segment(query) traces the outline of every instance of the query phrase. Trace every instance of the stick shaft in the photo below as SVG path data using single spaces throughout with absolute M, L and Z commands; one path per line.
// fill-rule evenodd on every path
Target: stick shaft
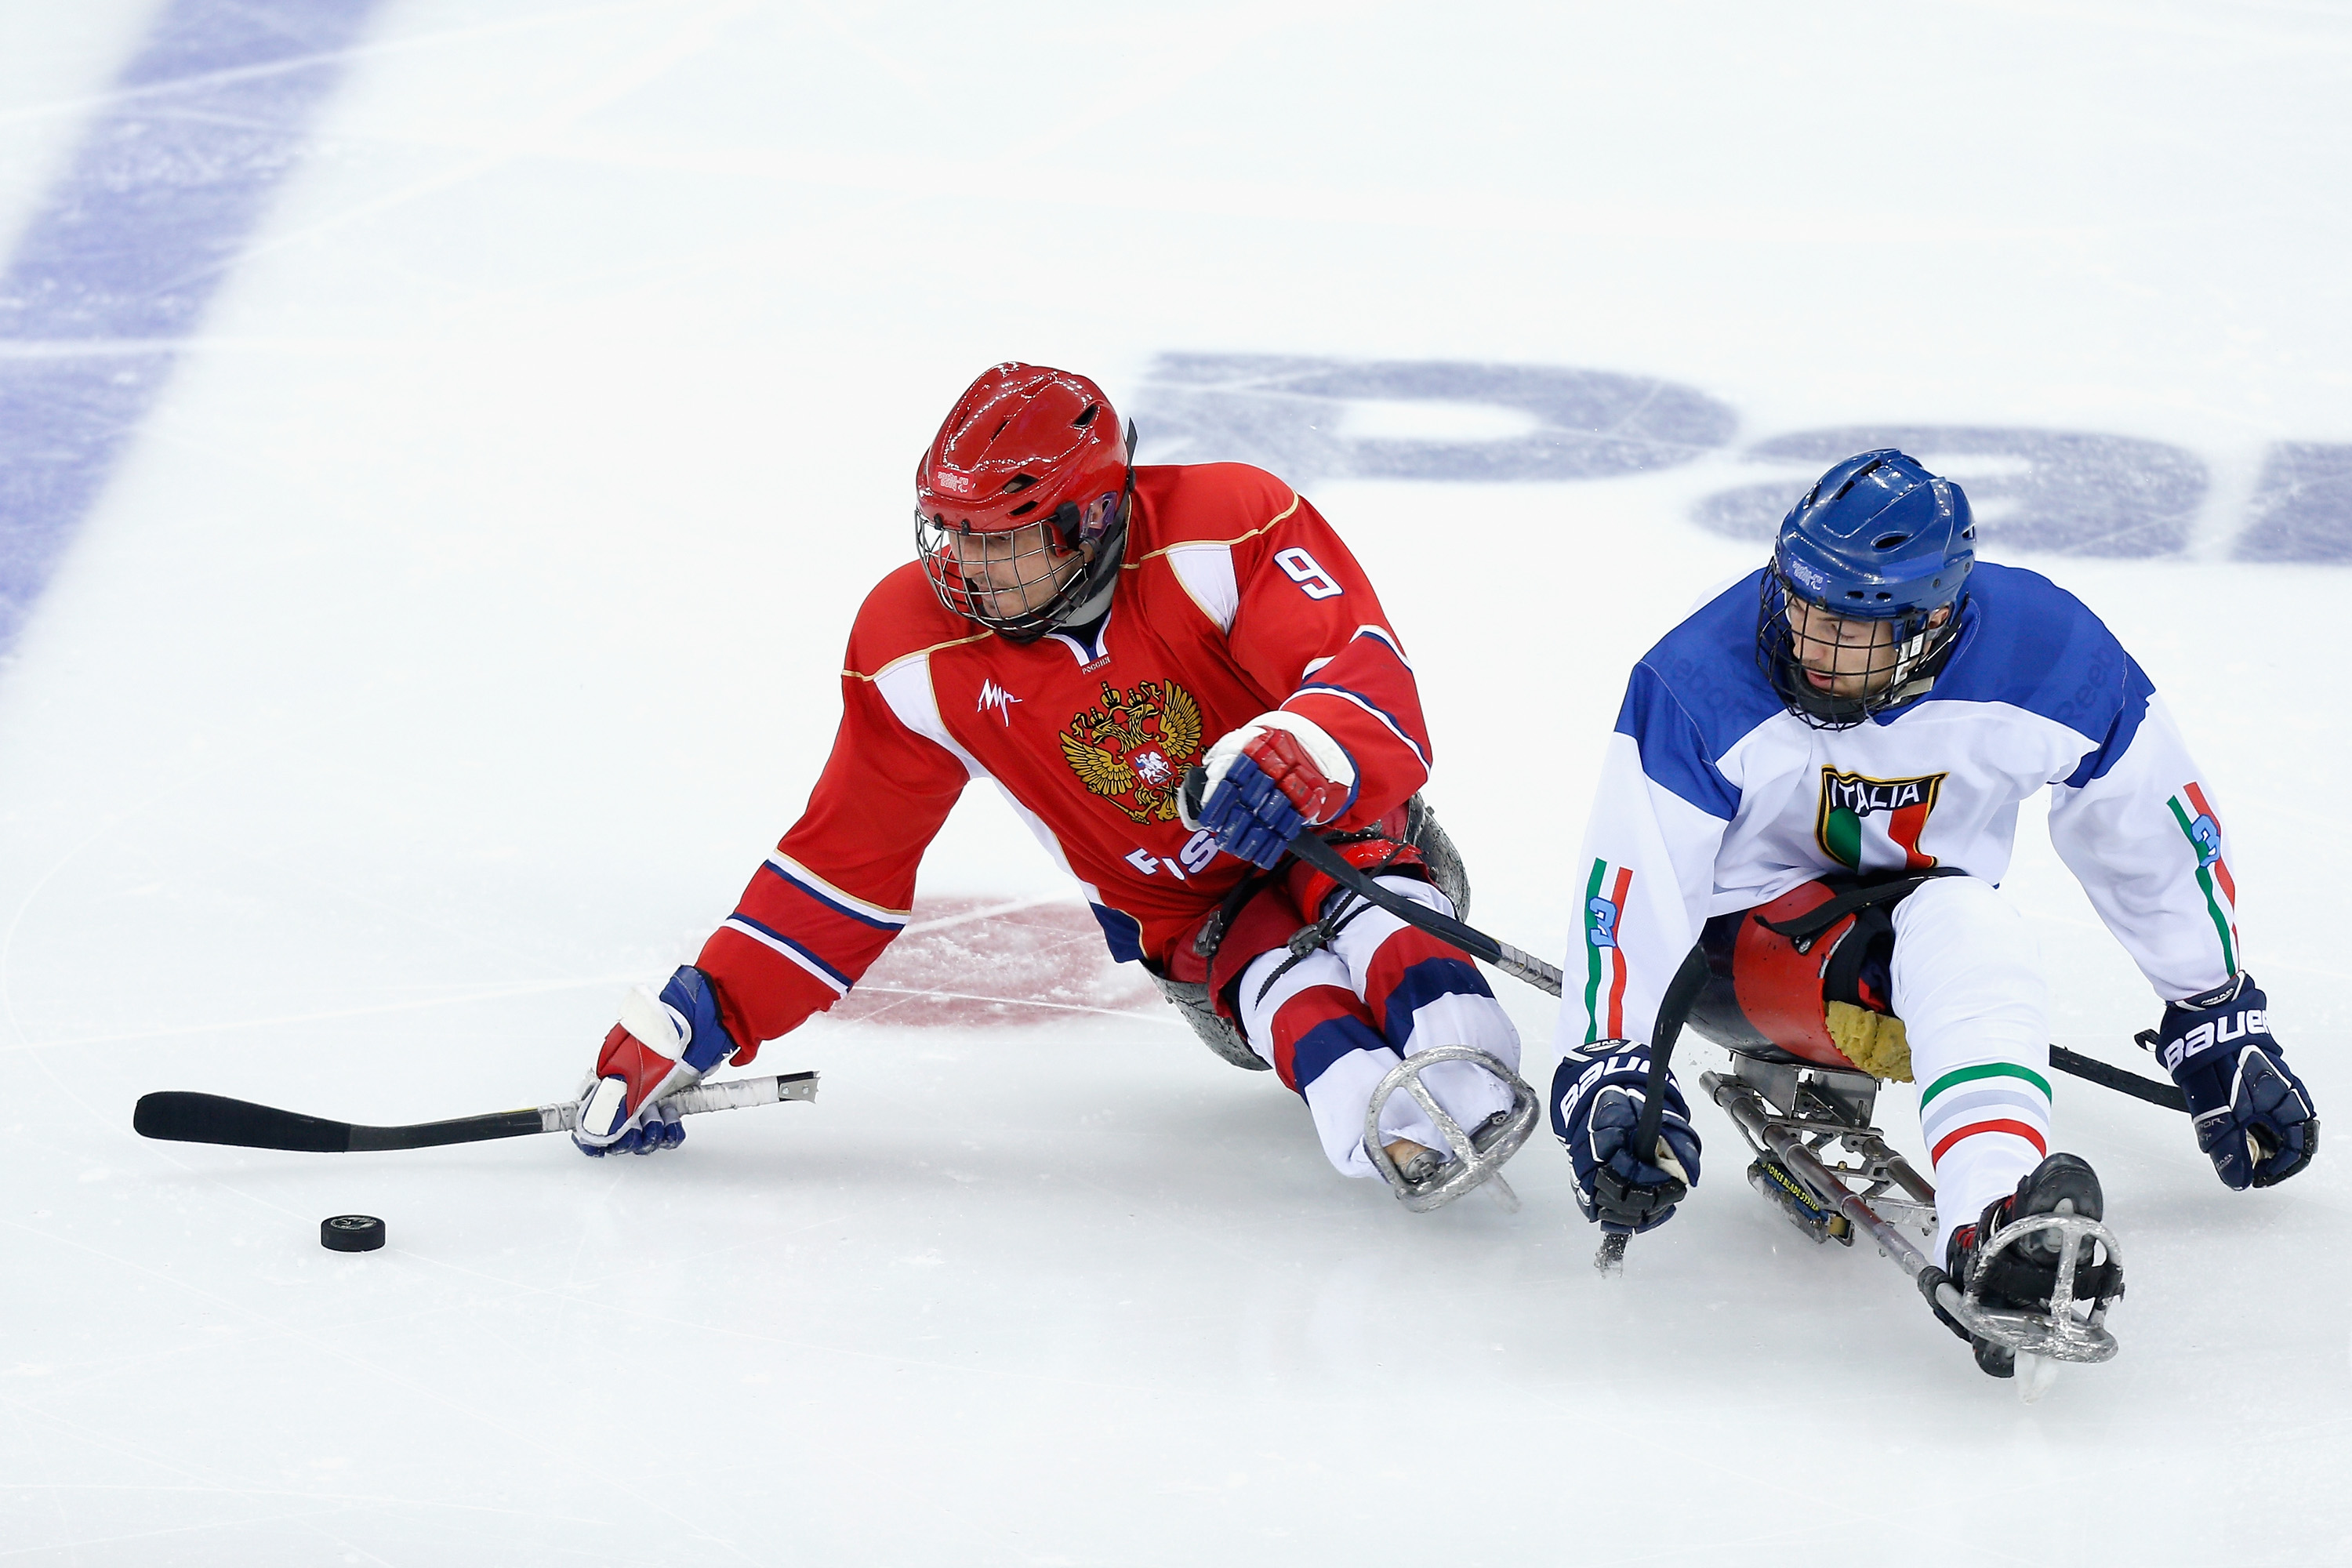
M 134 1130 L 143 1136 L 162 1140 L 314 1152 L 365 1152 L 430 1147 L 570 1130 L 576 1122 L 576 1103 L 569 1101 L 441 1121 L 385 1127 L 353 1124 L 199 1092 L 163 1091 L 142 1096 L 134 1110 Z M 682 1114 L 694 1114 L 815 1097 L 818 1074 L 805 1072 L 697 1085 L 671 1098 Z
M 1563 971 L 1425 905 L 1384 888 L 1342 857 L 1309 826 L 1292 837 L 1287 848 L 1295 857 L 1328 875 L 1349 890 L 1412 924 L 1454 945 L 1506 973 L 1557 997 L 1563 992 Z
M 1655 1148 L 1672 1053 L 1691 1007 L 1708 977 L 1708 964 L 1702 946 L 1693 945 L 1663 995 L 1652 1031 L 1651 1056 L 1643 1107 L 1631 1147 L 1635 1158 L 1649 1163 Z
M 2060 1070 L 2147 1102 L 2185 1113 L 2189 1110 L 2185 1095 L 2177 1086 L 2151 1079 L 2054 1045 L 2051 1047 L 2051 1065 Z

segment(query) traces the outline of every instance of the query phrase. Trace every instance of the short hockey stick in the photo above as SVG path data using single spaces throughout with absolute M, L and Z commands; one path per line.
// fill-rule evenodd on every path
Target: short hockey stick
M 411 1149 L 568 1131 L 576 1125 L 577 1105 L 571 1101 L 441 1121 L 388 1127 L 354 1125 L 200 1092 L 163 1091 L 142 1096 L 134 1110 L 134 1131 L 152 1139 L 302 1152 L 334 1152 Z M 818 1073 L 807 1072 L 698 1084 L 667 1099 L 684 1115 L 816 1098 Z
M 1422 903 L 1384 888 L 1343 858 L 1311 826 L 1301 828 L 1289 841 L 1288 852 L 1370 902 L 1508 973 L 1557 997 L 1563 994 L 1563 971 Z

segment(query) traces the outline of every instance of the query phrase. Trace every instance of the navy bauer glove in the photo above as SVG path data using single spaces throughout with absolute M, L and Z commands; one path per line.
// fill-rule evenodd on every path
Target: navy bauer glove
M 1643 1161 L 1628 1147 L 1641 1116 L 1651 1060 L 1648 1047 L 1619 1039 L 1585 1045 L 1567 1054 L 1556 1072 L 1550 1094 L 1553 1130 L 1572 1158 L 1580 1208 L 1606 1232 L 1643 1233 L 1664 1223 L 1699 1178 L 1701 1143 L 1690 1122 L 1686 1102 L 1669 1072 L 1656 1146 Z
M 2309 1094 L 2269 1032 L 2267 998 L 2250 975 L 2241 974 L 2221 987 L 2168 1005 L 2159 1030 L 2140 1037 L 2185 1094 L 2200 1148 L 2210 1157 L 2221 1180 L 2233 1190 L 2274 1185 L 2301 1171 L 2315 1154 L 2319 1126 Z

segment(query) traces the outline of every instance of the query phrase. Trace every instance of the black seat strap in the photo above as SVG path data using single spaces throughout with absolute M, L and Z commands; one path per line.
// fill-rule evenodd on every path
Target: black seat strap
M 1893 906 L 1931 879 L 1967 874 L 1960 867 L 1937 867 L 1926 871 L 1850 889 L 1807 911 L 1782 921 L 1767 921 L 1759 914 L 1756 922 L 1773 932 L 1791 940 L 1800 954 L 1809 952 L 1812 943 L 1836 924 L 1856 911 L 1873 906 Z

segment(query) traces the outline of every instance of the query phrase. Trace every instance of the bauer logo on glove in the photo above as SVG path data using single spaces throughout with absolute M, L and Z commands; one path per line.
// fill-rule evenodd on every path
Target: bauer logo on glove
M 2241 974 L 2220 988 L 2168 1005 L 2158 1031 L 2142 1038 L 2184 1093 L 2200 1149 L 2210 1157 L 2221 1180 L 2233 1190 L 2273 1185 L 2300 1172 L 2315 1153 L 2318 1128 L 2310 1096 L 2270 1032 L 2267 998 L 2250 975 Z
M 1656 1142 L 1647 1158 L 1637 1158 L 1631 1145 L 1641 1119 L 1651 1059 L 1648 1047 L 1630 1041 L 1603 1041 L 1567 1053 L 1556 1072 L 1551 1093 L 1553 1129 L 1572 1158 L 1580 1208 L 1607 1231 L 1642 1233 L 1664 1223 L 1699 1178 L 1701 1144 L 1678 1087 L 1668 1074 Z

